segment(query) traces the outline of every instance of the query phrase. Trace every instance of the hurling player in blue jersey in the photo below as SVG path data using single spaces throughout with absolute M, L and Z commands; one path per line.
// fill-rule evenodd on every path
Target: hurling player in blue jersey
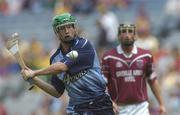
M 76 21 L 75 17 L 68 13 L 63 13 L 65 14 L 58 15 L 53 18 L 53 28 L 55 33 L 60 41 L 59 47 L 55 53 L 52 56 L 50 60 L 50 66 L 39 70 L 32 70 L 28 68 L 25 69 L 21 72 L 25 80 L 31 79 L 34 85 L 38 86 L 40 88 L 51 95 L 58 98 L 62 95 L 65 89 L 66 89 L 70 98 L 68 107 L 67 108 L 67 114 L 72 115 L 114 115 L 111 99 L 110 98 L 106 91 L 106 82 L 103 75 L 101 73 L 99 62 L 97 55 L 95 50 L 91 44 L 87 39 L 82 38 L 77 35 Z M 38 78 L 39 75 L 47 75 L 51 73 L 51 85 L 45 82 Z M 78 51 L 78 56 L 75 60 L 68 57 L 68 53 L 72 51 Z

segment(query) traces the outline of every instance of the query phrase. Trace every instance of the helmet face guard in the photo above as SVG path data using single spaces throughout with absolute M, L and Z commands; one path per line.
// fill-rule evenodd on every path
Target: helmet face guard
M 132 33 L 136 34 L 136 26 L 133 24 L 120 24 L 118 30 L 118 35 L 120 35 L 122 33 L 127 33 L 125 32 Z
M 76 18 L 69 13 L 65 13 L 63 14 L 54 16 L 53 19 L 53 24 L 52 25 L 55 32 L 57 32 L 57 28 L 63 26 L 71 24 L 76 24 L 77 20 L 76 22 Z
M 136 28 L 134 24 L 120 24 L 118 30 L 118 35 L 125 34 L 123 33 L 128 34 L 126 33 L 130 34 L 134 34 L 135 36 L 136 32 Z M 124 46 L 127 46 L 128 47 L 133 45 L 135 40 L 134 38 L 131 40 L 124 40 L 126 39 L 122 40 L 124 39 L 119 39 L 121 44 Z

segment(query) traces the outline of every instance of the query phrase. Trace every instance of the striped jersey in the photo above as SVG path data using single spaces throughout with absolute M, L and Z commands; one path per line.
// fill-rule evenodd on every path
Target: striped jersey
M 146 50 L 139 48 L 134 45 L 132 52 L 130 55 L 126 55 L 121 48 L 120 44 L 119 46 L 106 52 L 105 53 L 102 58 L 102 70 L 107 79 L 108 83 L 108 90 L 113 100 L 117 103 L 130 103 L 139 102 L 147 100 L 147 91 L 146 80 L 150 80 L 152 81 L 157 78 L 156 77 L 156 73 L 154 72 L 153 65 L 153 58 L 151 54 L 148 50 Z
M 68 67 L 68 71 L 61 73 L 57 74 L 58 79 L 62 81 L 63 81 L 64 84 L 70 98 L 69 102 L 69 106 L 68 107 L 70 111 L 72 109 L 74 105 L 92 101 L 95 97 L 105 94 L 106 84 L 104 77 L 101 72 L 99 61 L 97 54 L 94 48 L 90 42 L 89 40 L 82 38 L 76 37 L 73 41 L 69 50 L 67 53 L 63 53 L 61 49 L 62 48 L 58 48 L 56 52 L 52 55 L 50 60 L 51 64 L 52 64 L 59 61 L 65 63 Z M 74 50 L 78 52 L 78 56 L 77 59 L 72 60 L 66 55 L 70 52 Z M 55 85 L 59 83 L 55 83 L 54 85 Z

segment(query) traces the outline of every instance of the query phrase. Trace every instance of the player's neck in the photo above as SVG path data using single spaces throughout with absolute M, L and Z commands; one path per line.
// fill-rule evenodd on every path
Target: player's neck
M 65 53 L 67 53 L 69 51 L 70 45 L 71 44 L 61 43 L 60 46 L 61 46 L 61 50 Z
M 122 46 L 122 48 L 125 54 L 130 54 L 132 52 L 133 46 Z

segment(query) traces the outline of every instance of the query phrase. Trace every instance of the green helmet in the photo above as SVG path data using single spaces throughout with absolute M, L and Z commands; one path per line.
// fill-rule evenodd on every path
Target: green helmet
M 57 27 L 58 27 L 70 24 L 76 24 L 76 18 L 69 13 L 62 13 L 64 14 L 54 16 L 53 19 L 53 24 L 52 25 L 55 30 Z

